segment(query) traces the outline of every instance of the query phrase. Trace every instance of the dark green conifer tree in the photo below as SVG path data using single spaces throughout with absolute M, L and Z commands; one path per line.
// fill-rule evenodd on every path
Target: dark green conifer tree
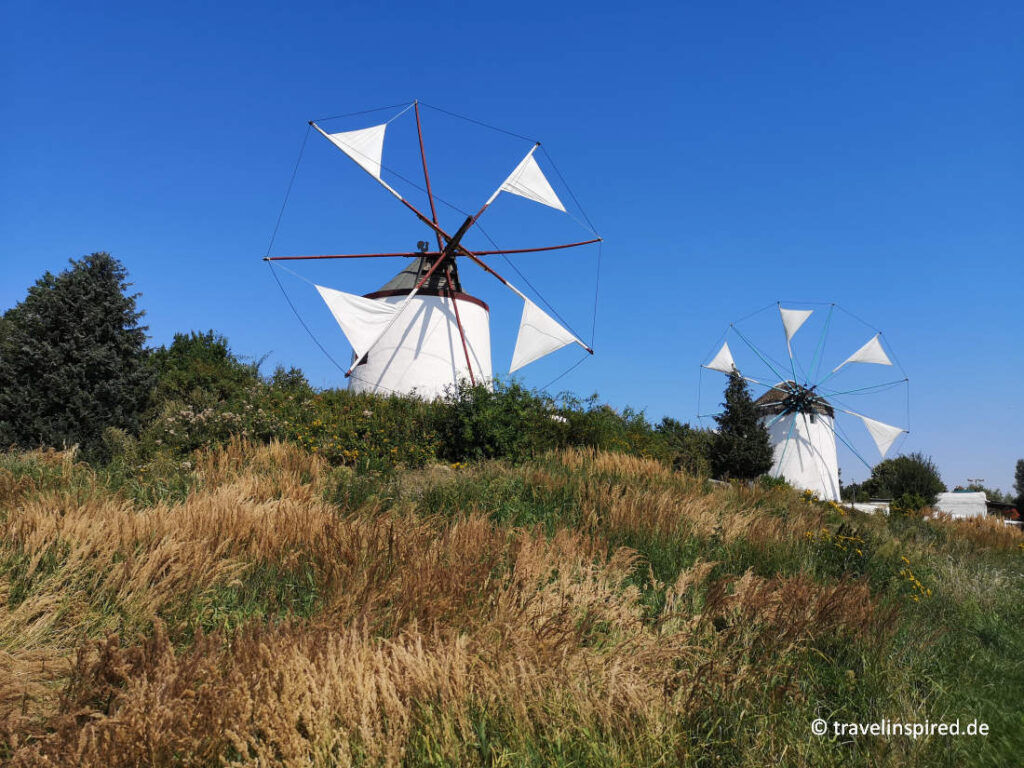
M 746 383 L 738 373 L 732 372 L 725 393 L 724 411 L 715 418 L 719 428 L 711 445 L 711 462 L 713 475 L 721 478 L 753 479 L 769 471 L 773 463 L 773 451 L 767 430 L 759 417 Z
M 1019 459 L 1016 464 L 1015 471 L 1015 482 L 1014 486 L 1016 493 L 1015 503 L 1020 514 L 1024 517 L 1024 459 Z
M 153 379 L 144 348 L 146 326 L 138 325 L 143 313 L 135 308 L 138 294 L 128 294 L 127 272 L 121 263 L 106 253 L 95 253 L 70 263 L 70 268 L 57 275 L 46 273 L 30 288 L 27 297 L 0 317 L 0 446 L 34 447 L 79 445 L 88 457 L 102 453 L 102 435 L 107 426 L 136 431 Z

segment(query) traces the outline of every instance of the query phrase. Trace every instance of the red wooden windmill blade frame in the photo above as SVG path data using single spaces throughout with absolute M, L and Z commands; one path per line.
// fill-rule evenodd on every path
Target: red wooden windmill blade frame
M 476 384 L 464 329 L 457 306 L 457 301 L 452 290 L 452 274 L 450 266 L 446 265 L 445 269 L 446 279 L 446 292 L 450 301 L 451 300 L 472 387 Z M 431 186 L 424 145 L 418 99 L 414 104 L 414 110 L 420 151 L 427 194 L 431 212 L 432 221 L 436 227 L 439 223 Z M 438 228 L 434 230 L 440 254 L 435 261 L 434 268 L 445 260 L 444 255 L 448 249 L 442 241 L 442 236 Z M 427 280 L 426 275 L 421 283 Z
M 409 258 L 422 257 L 436 257 L 442 255 L 443 251 L 434 251 L 346 254 L 308 255 L 267 257 L 263 260 L 271 261 L 334 259 L 367 258 L 382 258 L 405 257 Z M 476 256 L 497 255 L 509 255 L 541 252 L 572 248 L 601 242 L 602 238 L 594 238 L 589 240 L 557 245 L 515 249 L 479 250 L 473 252 Z M 466 254 L 455 254 L 464 256 Z

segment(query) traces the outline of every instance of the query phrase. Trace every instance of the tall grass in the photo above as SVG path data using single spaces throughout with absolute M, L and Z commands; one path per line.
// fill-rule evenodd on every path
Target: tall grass
M 513 465 L 498 460 L 456 467 L 434 464 L 377 475 L 359 474 L 295 443 L 253 445 L 234 438 L 140 477 L 121 467 L 96 470 L 76 462 L 73 453 L 4 454 L 0 461 L 0 755 L 13 765 L 609 765 L 950 765 L 1012 759 L 1023 743 L 1011 692 L 1024 678 L 1020 663 L 1023 538 L 1012 530 L 859 515 L 779 489 L 713 486 L 652 459 L 591 449 L 566 449 Z M 844 720 L 987 718 L 994 730 L 988 740 L 836 740 L 811 736 L 808 724 L 817 716 Z

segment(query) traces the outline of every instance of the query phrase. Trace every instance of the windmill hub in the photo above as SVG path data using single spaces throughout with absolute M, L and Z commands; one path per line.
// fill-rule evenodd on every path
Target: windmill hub
M 777 383 L 774 389 L 770 389 L 756 401 L 762 410 L 762 415 L 779 415 L 793 413 L 800 413 L 809 416 L 812 421 L 819 415 L 834 417 L 834 410 L 825 398 L 817 394 L 814 387 L 807 387 L 791 380 Z

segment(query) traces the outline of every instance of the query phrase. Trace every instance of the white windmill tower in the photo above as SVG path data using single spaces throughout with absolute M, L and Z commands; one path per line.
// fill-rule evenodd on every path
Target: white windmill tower
M 822 376 L 821 364 L 829 356 L 826 342 L 835 311 L 846 312 L 833 303 L 829 310 L 809 365 L 805 367 L 793 351 L 793 339 L 815 310 L 786 308 L 774 303 L 778 310 L 785 338 L 788 364 L 780 363 L 756 345 L 737 322 L 729 326 L 725 340 L 714 356 L 702 369 L 739 374 L 761 394 L 754 402 L 770 435 L 774 458 L 771 476 L 784 478 L 794 487 L 810 490 L 824 500 L 838 500 L 840 496 L 839 467 L 837 440 L 842 443 L 870 469 L 870 464 L 855 447 L 856 440 L 848 435 L 841 425 L 842 418 L 855 417 L 863 426 L 883 459 L 897 438 L 908 430 L 869 417 L 845 405 L 844 398 L 877 396 L 901 387 L 906 394 L 908 379 L 900 366 L 901 379 L 863 377 L 837 389 L 833 379 L 855 367 L 866 366 L 870 369 L 895 366 L 881 343 L 881 332 L 876 332 L 862 346 Z M 752 353 L 766 375 L 759 378 L 748 377 L 737 368 L 729 342 L 730 337 L 740 342 Z M 761 310 L 747 317 L 748 321 L 766 310 Z
M 485 302 L 463 290 L 457 260 L 467 259 L 491 274 L 524 302 L 510 373 L 573 342 L 592 354 L 592 349 L 481 259 L 485 256 L 515 254 L 571 248 L 601 242 L 601 237 L 566 244 L 507 250 L 469 251 L 462 239 L 502 192 L 519 196 L 565 213 L 565 208 L 535 159 L 536 142 L 475 214 L 468 215 L 452 235 L 440 225 L 428 171 L 418 102 L 413 102 L 385 123 L 356 130 L 328 133 L 312 120 L 309 125 L 336 146 L 428 227 L 437 247 L 421 240 L 417 252 L 266 257 L 267 262 L 313 259 L 402 258 L 410 262 L 378 290 L 361 296 L 316 284 L 316 288 L 352 347 L 352 362 L 346 373 L 350 390 L 359 392 L 415 394 L 428 399 L 438 398 L 460 382 L 488 384 L 492 380 L 490 310 Z M 382 177 L 384 143 L 387 125 L 410 109 L 414 111 L 426 193 L 431 215 L 420 211 Z

